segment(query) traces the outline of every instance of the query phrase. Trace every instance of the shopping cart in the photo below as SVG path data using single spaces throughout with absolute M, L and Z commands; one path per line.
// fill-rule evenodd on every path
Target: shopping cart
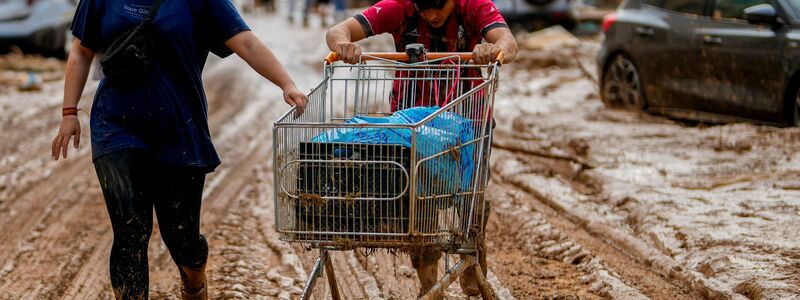
M 479 242 L 483 237 L 485 187 L 488 180 L 488 159 L 491 146 L 492 111 L 500 63 L 481 65 L 470 64 L 471 53 L 426 53 L 418 47 L 409 47 L 408 53 L 364 53 L 357 65 L 338 63 L 334 52 L 325 59 L 323 81 L 309 93 L 309 101 L 302 116 L 293 107 L 274 124 L 275 212 L 276 227 L 282 241 L 301 244 L 307 248 L 319 249 L 320 253 L 306 284 L 302 299 L 308 299 L 323 269 L 327 275 L 333 298 L 339 297 L 329 252 L 357 249 L 387 249 L 409 252 L 435 248 L 448 254 L 461 254 L 461 260 L 451 266 L 449 256 L 445 256 L 446 273 L 423 298 L 439 298 L 446 288 L 467 269 L 474 267 L 481 292 L 485 299 L 495 298 L 478 265 Z M 407 124 L 354 121 L 354 117 L 378 120 L 404 108 L 427 106 L 430 113 Z M 338 140 L 330 136 L 350 137 Z

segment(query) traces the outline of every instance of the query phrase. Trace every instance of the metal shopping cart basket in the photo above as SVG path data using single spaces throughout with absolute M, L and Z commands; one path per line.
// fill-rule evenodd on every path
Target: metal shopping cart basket
M 478 239 L 483 239 L 484 194 L 487 183 L 494 95 L 498 82 L 499 63 L 480 65 L 468 64 L 472 53 L 426 53 L 419 48 L 407 53 L 365 53 L 357 65 L 337 63 L 335 52 L 325 59 L 323 81 L 310 92 L 308 105 L 300 116 L 294 107 L 274 124 L 275 212 L 276 228 L 281 240 L 320 250 L 320 254 L 306 284 L 302 299 L 308 299 L 323 269 L 327 275 L 333 299 L 339 298 L 329 252 L 357 249 L 390 249 L 398 251 L 416 251 L 422 248 L 434 248 L 450 254 L 462 254 L 462 259 L 453 265 L 446 259 L 446 271 L 443 277 L 423 298 L 438 297 L 462 272 L 473 266 L 484 298 L 495 298 L 477 263 Z M 354 117 L 378 120 L 404 108 L 424 106 L 430 114 L 405 124 L 355 121 Z M 350 137 L 337 140 L 329 136 Z

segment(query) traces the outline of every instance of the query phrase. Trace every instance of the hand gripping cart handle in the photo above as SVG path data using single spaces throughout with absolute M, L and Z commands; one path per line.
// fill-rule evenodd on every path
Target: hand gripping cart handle
M 330 256 L 333 251 L 388 249 L 392 251 L 412 252 L 421 250 L 445 252 L 445 274 L 422 299 L 439 299 L 452 282 L 462 274 L 473 270 L 484 299 L 494 299 L 494 293 L 484 277 L 478 259 L 482 246 L 486 207 L 485 190 L 489 175 L 488 160 L 491 149 L 492 110 L 502 53 L 494 64 L 473 65 L 471 53 L 428 53 L 421 48 L 412 48 L 406 53 L 364 53 L 357 64 L 338 63 L 334 52 L 325 59 L 323 80 L 308 94 L 309 101 L 302 115 L 296 116 L 294 107 L 275 122 L 273 130 L 276 230 L 283 241 L 321 250 L 301 297 L 308 300 L 318 279 L 325 270 L 333 299 L 340 299 Z M 461 254 L 460 261 L 450 261 L 450 254 Z

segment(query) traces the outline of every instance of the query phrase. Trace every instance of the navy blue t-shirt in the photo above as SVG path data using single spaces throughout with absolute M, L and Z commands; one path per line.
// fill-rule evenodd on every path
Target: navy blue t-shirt
M 211 171 L 221 163 L 211 140 L 207 120 L 207 102 L 201 78 L 201 74 L 209 52 L 225 57 L 233 53 L 223 43 L 241 31 L 250 30 L 230 0 L 163 0 L 154 22 L 155 27 L 162 37 L 157 44 L 159 54 L 155 58 L 155 65 L 146 79 L 132 83 L 119 83 L 103 79 L 97 89 L 91 113 L 90 125 L 93 159 L 117 150 L 135 148 L 150 152 L 166 164 L 181 167 L 197 167 Z M 103 50 L 116 38 L 135 26 L 148 15 L 153 0 L 81 0 L 71 26 L 72 34 L 80 39 L 82 45 L 96 52 Z

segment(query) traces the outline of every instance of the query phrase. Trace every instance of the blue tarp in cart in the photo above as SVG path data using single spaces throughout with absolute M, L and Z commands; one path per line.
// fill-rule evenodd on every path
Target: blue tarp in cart
M 419 160 L 428 158 L 446 151 L 451 151 L 423 163 L 419 171 L 419 181 L 426 180 L 419 187 L 432 186 L 436 189 L 433 193 L 438 194 L 454 193 L 471 190 L 474 165 L 475 143 L 467 144 L 475 138 L 475 130 L 473 122 L 454 113 L 448 112 L 443 112 L 428 122 L 415 128 L 416 136 L 416 153 Z M 362 128 L 339 128 L 327 131 L 313 138 L 311 142 L 318 142 L 370 144 L 393 144 L 411 148 L 412 144 L 412 137 L 411 130 L 404 129 L 364 127 Z M 391 116 L 379 117 L 358 116 L 347 120 L 345 124 L 416 124 L 436 112 L 440 107 L 415 107 L 395 112 Z

